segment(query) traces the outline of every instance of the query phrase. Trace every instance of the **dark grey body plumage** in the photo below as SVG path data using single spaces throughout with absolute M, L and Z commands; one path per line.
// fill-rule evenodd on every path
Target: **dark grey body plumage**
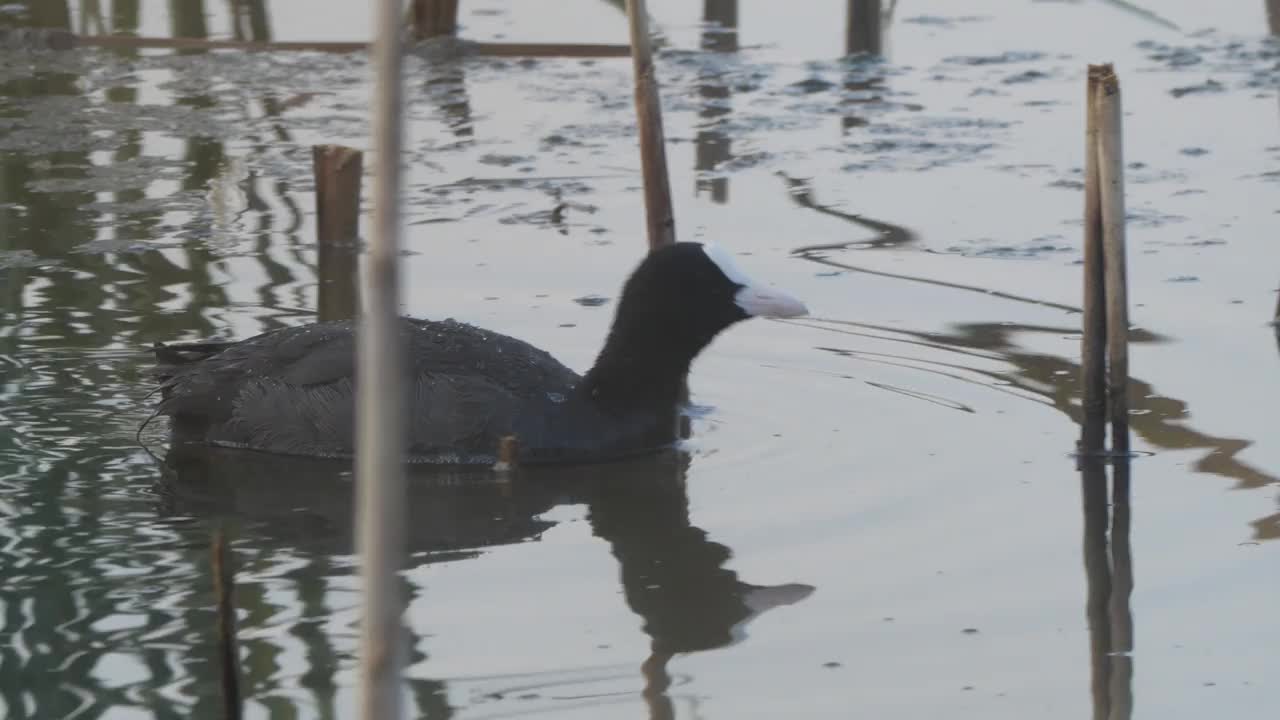
M 596 461 L 614 459 L 659 448 L 674 441 L 676 407 L 661 402 L 613 413 L 592 402 L 582 377 L 544 351 L 518 339 L 451 320 L 433 321 L 404 318 L 401 323 L 407 365 L 409 418 L 408 435 L 410 462 L 457 464 L 492 464 L 501 438 L 513 434 L 519 439 L 520 461 L 527 463 Z M 171 417 L 176 438 L 200 439 L 219 446 L 261 449 L 277 453 L 326 457 L 351 457 L 354 448 L 355 332 L 350 320 L 275 330 L 235 343 L 167 344 L 156 348 L 163 396 L 158 412 Z

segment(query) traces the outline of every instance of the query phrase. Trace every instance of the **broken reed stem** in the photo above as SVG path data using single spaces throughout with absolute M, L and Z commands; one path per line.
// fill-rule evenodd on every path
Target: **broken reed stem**
M 412 9 L 412 19 L 415 36 L 419 39 L 425 39 L 442 36 L 452 36 L 456 34 L 458 25 L 457 21 L 459 6 L 459 0 L 413 0 Z
M 882 17 L 881 0 L 848 0 L 846 16 L 846 55 L 864 53 L 878 56 L 882 51 Z
M 360 202 L 363 159 L 361 151 L 338 145 L 317 145 L 312 147 L 317 223 L 318 281 L 317 315 L 320 321 L 352 319 L 358 314 L 359 296 L 357 275 Z
M 1110 65 L 1105 65 L 1095 89 L 1098 130 L 1097 150 L 1103 232 L 1104 271 L 1106 282 L 1106 306 L 1109 416 L 1112 430 L 1112 451 L 1125 456 L 1129 451 L 1129 426 L 1128 383 L 1129 371 L 1128 342 L 1129 330 L 1125 236 L 1124 169 L 1122 143 L 1122 113 L 1119 81 Z
M 666 158 L 660 98 L 653 60 L 645 0 L 627 0 L 627 7 L 634 72 L 635 94 L 649 247 L 651 251 L 675 242 L 675 225 Z
M 239 661 L 236 637 L 236 614 L 234 600 L 234 574 L 227 559 L 226 543 L 223 529 L 215 528 L 212 541 L 212 570 L 216 604 L 221 691 L 224 710 L 224 719 L 229 720 L 239 720 L 242 716 L 242 700 L 239 686 L 238 665 Z
M 1105 373 L 1106 347 L 1105 278 L 1103 264 L 1103 233 L 1098 162 L 1097 87 L 1103 72 L 1103 66 L 1090 65 L 1088 71 L 1086 106 L 1086 137 L 1084 183 L 1084 232 L 1083 239 L 1084 277 L 1082 319 L 1082 416 L 1081 452 L 1087 455 L 1102 454 L 1105 442 L 1106 400 L 1106 377 Z
M 405 550 L 405 432 L 407 406 L 403 388 L 408 386 L 399 323 L 399 271 L 403 77 L 401 43 L 401 4 L 399 0 L 377 0 L 374 11 L 375 44 L 372 59 L 376 74 L 372 124 L 375 168 L 373 221 L 367 265 L 366 309 L 358 326 L 357 351 L 356 523 L 363 591 L 363 609 L 361 622 L 359 716 L 363 720 L 399 720 L 402 716 L 401 684 L 405 653 L 401 623 L 403 604 L 397 575 Z
M 1280 36 L 1280 0 L 1266 0 L 1266 6 L 1270 32 L 1273 35 Z

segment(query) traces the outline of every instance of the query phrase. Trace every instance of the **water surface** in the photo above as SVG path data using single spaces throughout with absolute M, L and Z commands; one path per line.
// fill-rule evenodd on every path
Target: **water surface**
M 888 2 L 880 59 L 846 58 L 845 4 L 652 0 L 679 237 L 721 241 L 754 273 L 806 299 L 812 319 L 746 323 L 721 337 L 695 367 L 693 436 L 680 452 L 626 465 L 547 473 L 507 489 L 483 477 L 437 474 L 413 480 L 406 631 L 413 649 L 407 689 L 414 717 L 1084 717 L 1131 698 L 1134 718 L 1267 717 L 1276 673 L 1280 447 L 1271 441 L 1280 371 L 1272 318 L 1280 259 L 1276 246 L 1280 46 L 1267 38 L 1265 3 L 1149 2 L 1159 16 L 1120 2 Z M 351 544 L 349 475 L 332 467 L 254 457 L 169 454 L 162 427 L 134 435 L 150 411 L 147 346 L 156 341 L 241 336 L 315 319 L 318 285 L 310 145 L 333 142 L 368 150 L 369 67 L 364 55 L 57 51 L 0 49 L 0 716 L 9 717 L 218 717 L 209 545 L 211 524 L 225 522 L 234 537 L 244 682 L 250 717 L 347 717 L 353 709 L 359 596 Z M 609 323 L 619 284 L 645 248 L 627 60 L 439 59 L 423 53 L 409 60 L 405 312 L 471 321 L 536 343 L 580 371 L 590 364 Z M 1132 572 L 1130 664 L 1095 651 L 1080 477 L 1070 456 L 1077 436 L 1083 71 L 1114 60 L 1124 85 L 1133 351 Z M 267 40 L 361 40 L 370 23 L 360 3 L 250 2 L 237 22 L 221 2 L 34 2 L 4 4 L 5 25 Z M 625 42 L 622 3 L 573 0 L 551 15 L 529 3 L 464 2 L 462 34 L 473 40 Z

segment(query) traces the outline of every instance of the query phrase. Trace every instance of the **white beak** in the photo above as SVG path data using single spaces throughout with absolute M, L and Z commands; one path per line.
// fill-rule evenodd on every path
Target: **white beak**
M 748 285 L 738 290 L 735 296 L 735 302 L 743 311 L 752 316 L 775 318 L 789 318 L 807 315 L 808 311 L 803 302 L 783 292 L 753 285 Z
M 765 288 L 752 281 L 738 268 L 727 251 L 714 243 L 707 243 L 702 246 L 704 252 L 711 261 L 715 263 L 729 280 L 742 286 L 735 294 L 735 303 L 750 316 L 776 318 L 788 318 L 802 316 L 808 313 L 806 306 L 797 299 L 782 292 Z

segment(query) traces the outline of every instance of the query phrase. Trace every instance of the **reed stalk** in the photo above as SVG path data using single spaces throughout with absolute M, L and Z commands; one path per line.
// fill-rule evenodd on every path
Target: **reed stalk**
M 1106 336 L 1107 330 L 1105 280 L 1103 257 L 1103 232 L 1098 161 L 1097 88 L 1104 71 L 1103 66 L 1090 65 L 1088 71 L 1086 102 L 1086 129 L 1084 186 L 1084 230 L 1083 241 L 1084 277 L 1082 317 L 1082 355 L 1081 372 L 1082 394 L 1082 415 L 1081 452 L 1088 455 L 1098 455 L 1104 450 L 1106 414 Z
M 234 573 L 228 561 L 225 536 L 222 528 L 215 528 L 212 541 L 212 570 L 216 604 L 221 692 L 225 720 L 239 720 L 242 716 L 242 699 L 239 684 L 239 661 L 236 634 L 236 613 L 234 599 Z
M 317 314 L 320 321 L 351 319 L 358 314 L 359 298 L 357 274 L 360 204 L 363 157 L 361 151 L 338 145 L 315 145 L 313 149 L 313 166 L 317 223 L 318 283 Z
M 627 7 L 635 81 L 635 99 L 638 123 L 648 242 L 651 251 L 675 242 L 675 225 L 666 157 L 660 98 L 653 59 L 645 0 L 627 0 Z
M 1098 139 L 1096 147 L 1103 232 L 1104 269 L 1106 284 L 1106 307 L 1109 417 L 1112 431 L 1112 451 L 1120 456 L 1129 453 L 1129 417 L 1128 388 L 1129 368 L 1128 347 L 1129 329 L 1125 235 L 1124 168 L 1122 142 L 1122 113 L 1119 81 L 1111 66 L 1104 65 L 1095 89 Z
M 366 277 L 366 308 L 359 325 L 357 355 L 356 519 L 364 602 L 361 629 L 359 715 L 363 720 L 399 720 L 402 716 L 401 680 L 405 651 L 400 624 L 404 604 L 397 577 L 405 549 L 405 475 L 406 371 L 399 322 L 399 271 L 403 76 L 401 38 L 401 5 L 399 0 L 379 0 L 375 4 L 373 63 L 376 73 L 373 121 L 375 161 L 373 222 Z

